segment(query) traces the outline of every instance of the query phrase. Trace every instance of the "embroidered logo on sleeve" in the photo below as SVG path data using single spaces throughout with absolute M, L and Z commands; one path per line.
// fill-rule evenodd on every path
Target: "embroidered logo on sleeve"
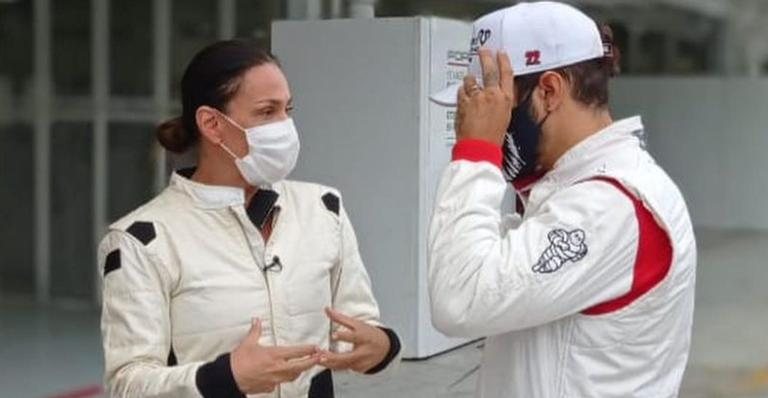
M 537 273 L 551 273 L 559 270 L 568 262 L 576 263 L 585 257 L 588 252 L 588 248 L 585 242 L 586 237 L 584 230 L 578 229 L 569 232 L 562 229 L 557 229 L 552 231 L 547 235 L 551 245 L 545 249 L 538 261 L 531 269 Z

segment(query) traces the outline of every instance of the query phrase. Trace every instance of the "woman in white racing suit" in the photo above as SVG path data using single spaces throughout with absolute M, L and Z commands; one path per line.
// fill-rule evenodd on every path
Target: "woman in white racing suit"
M 332 370 L 348 370 L 369 374 L 378 373 L 397 361 L 401 345 L 395 332 L 382 326 L 370 282 L 359 253 L 355 235 L 338 191 L 322 185 L 284 180 L 296 164 L 300 144 L 292 117 L 292 95 L 276 58 L 248 40 L 229 40 L 210 45 L 192 58 L 181 81 L 182 115 L 159 126 L 156 137 L 167 150 L 177 153 L 197 150 L 197 168 L 174 172 L 166 189 L 155 198 L 111 225 L 99 248 L 99 266 L 103 268 L 102 328 L 106 383 L 111 397 L 311 397 L 333 397 Z

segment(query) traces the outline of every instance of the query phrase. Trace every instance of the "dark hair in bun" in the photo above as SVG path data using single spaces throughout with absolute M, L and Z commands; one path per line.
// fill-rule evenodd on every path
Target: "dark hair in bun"
M 237 92 L 245 72 L 253 67 L 269 63 L 279 65 L 278 60 L 273 55 L 259 47 L 255 41 L 244 39 L 236 39 L 217 42 L 206 47 L 195 55 L 185 70 L 181 83 L 182 115 L 163 122 L 156 128 L 156 135 L 160 144 L 169 151 L 182 154 L 199 142 L 199 134 L 195 114 L 199 107 L 205 105 L 224 111 L 225 106 Z

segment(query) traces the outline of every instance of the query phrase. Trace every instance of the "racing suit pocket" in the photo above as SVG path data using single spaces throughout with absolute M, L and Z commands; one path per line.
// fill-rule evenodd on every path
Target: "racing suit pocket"
M 301 265 L 300 269 L 293 273 L 291 279 L 284 282 L 288 284 L 282 290 L 284 294 L 284 300 L 288 313 L 293 316 L 314 312 L 322 312 L 324 308 L 331 305 L 331 298 L 330 263 L 318 262 Z

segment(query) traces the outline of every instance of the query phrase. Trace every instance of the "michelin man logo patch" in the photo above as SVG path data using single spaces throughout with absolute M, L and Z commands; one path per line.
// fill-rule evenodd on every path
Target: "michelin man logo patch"
M 537 273 L 551 273 L 557 271 L 563 267 L 566 263 L 571 262 L 575 263 L 583 259 L 588 254 L 588 248 L 585 241 L 586 239 L 585 233 L 582 229 L 577 229 L 570 232 L 562 229 L 557 229 L 552 231 L 547 235 L 550 242 L 550 246 L 544 250 L 538 261 L 531 269 Z

